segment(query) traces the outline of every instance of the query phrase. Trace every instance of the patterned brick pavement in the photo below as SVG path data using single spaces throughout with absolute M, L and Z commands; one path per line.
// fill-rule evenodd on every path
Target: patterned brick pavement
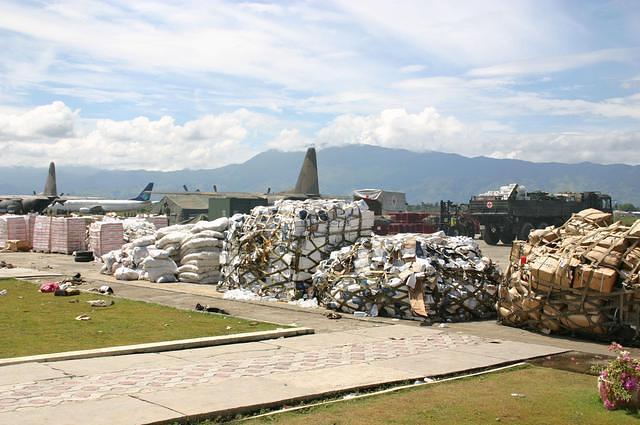
M 240 360 L 217 361 L 213 359 L 207 359 L 180 367 L 130 369 L 116 372 L 75 377 L 64 377 L 34 382 L 0 386 L 0 412 L 12 411 L 27 407 L 54 406 L 66 402 L 103 399 L 118 396 L 152 392 L 173 388 L 187 388 L 197 384 L 204 384 L 231 378 L 264 376 L 278 373 L 302 371 L 361 364 L 379 360 L 384 360 L 471 345 L 487 342 L 486 339 L 469 335 L 449 333 L 440 333 L 431 335 L 392 339 L 383 339 L 373 342 L 343 345 L 312 351 L 287 352 Z

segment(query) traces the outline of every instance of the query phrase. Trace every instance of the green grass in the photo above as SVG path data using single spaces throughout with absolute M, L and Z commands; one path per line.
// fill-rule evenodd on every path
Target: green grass
M 599 400 L 596 388 L 596 377 L 553 369 L 529 366 L 521 368 L 422 387 L 358 400 L 346 401 L 247 421 L 242 424 L 261 424 L 266 423 L 311 425 L 426 424 L 449 425 L 502 424 L 547 425 L 551 424 L 602 425 L 639 424 L 640 414 L 623 411 L 606 411 Z M 513 397 L 512 393 L 523 394 L 525 397 Z
M 224 315 L 186 311 L 154 304 L 111 297 L 98 294 L 82 294 L 78 296 L 57 297 L 50 293 L 45 294 L 38 292 L 38 286 L 32 283 L 11 279 L 0 279 L 0 290 L 7 289 L 7 295 L 0 297 L 0 358 L 30 355 L 160 341 L 232 334 L 276 329 L 282 326 L 260 322 L 252 322 Z M 85 301 L 94 299 L 114 299 L 115 305 L 103 308 L 92 308 Z M 88 321 L 78 321 L 74 318 L 85 313 L 92 318 Z
M 616 215 L 615 220 L 620 220 L 623 225 L 627 226 L 631 226 L 638 220 L 636 217 L 628 215 Z

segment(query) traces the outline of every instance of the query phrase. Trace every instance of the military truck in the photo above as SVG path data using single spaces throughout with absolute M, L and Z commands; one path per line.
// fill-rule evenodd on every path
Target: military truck
M 530 230 L 544 228 L 550 225 L 561 225 L 570 218 L 572 214 L 588 208 L 593 208 L 607 212 L 612 212 L 611 196 L 597 192 L 566 192 L 553 194 L 541 191 L 527 192 L 525 187 L 516 183 L 512 183 L 495 191 L 491 191 L 472 197 L 469 203 L 469 213 L 480 223 L 482 235 L 485 242 L 494 246 L 499 241 L 509 245 L 515 238 L 527 240 Z

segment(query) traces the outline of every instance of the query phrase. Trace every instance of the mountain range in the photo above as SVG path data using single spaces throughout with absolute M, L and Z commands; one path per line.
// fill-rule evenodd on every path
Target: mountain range
M 354 189 L 375 188 L 406 192 L 409 203 L 434 202 L 443 199 L 466 203 L 472 195 L 513 182 L 524 184 L 528 190 L 561 191 L 599 191 L 610 194 L 615 201 L 640 204 L 640 166 L 618 164 L 606 165 L 585 162 L 573 164 L 557 163 L 540 163 L 509 159 L 496 159 L 484 157 L 467 157 L 455 154 L 436 152 L 418 153 L 402 149 L 393 149 L 364 145 L 321 149 L 317 152 L 320 186 L 322 194 L 349 195 Z M 58 190 L 66 194 L 100 196 L 122 198 L 136 196 L 147 182 L 155 182 L 154 192 L 182 191 L 183 184 L 191 190 L 211 191 L 214 183 L 219 191 L 250 191 L 265 192 L 269 187 L 273 192 L 290 189 L 294 186 L 304 153 L 270 150 L 259 154 L 241 164 L 235 164 L 213 169 L 186 170 L 166 172 L 139 170 L 103 170 L 98 168 L 57 166 Z M 16 167 L 0 167 L 0 194 L 30 193 L 34 190 L 42 192 L 47 168 Z

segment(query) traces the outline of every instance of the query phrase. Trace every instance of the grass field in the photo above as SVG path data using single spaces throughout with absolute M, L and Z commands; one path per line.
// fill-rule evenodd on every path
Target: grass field
M 559 424 L 594 425 L 612 425 L 639 424 L 640 414 L 623 411 L 607 411 L 603 408 L 596 391 L 596 377 L 582 374 L 532 366 L 521 368 L 401 391 L 395 393 L 336 403 L 263 418 L 249 420 L 241 423 L 255 425 L 263 423 L 313 425 L 359 425 L 382 424 L 407 425 L 423 424 L 444 425 L 508 424 L 541 425 Z
M 0 297 L 0 358 L 30 355 L 170 340 L 223 335 L 277 329 L 279 325 L 248 321 L 223 315 L 185 311 L 160 305 L 115 298 L 97 294 L 82 294 L 78 296 L 57 297 L 50 293 L 40 293 L 36 284 L 10 279 L 1 279 L 0 290 L 7 289 L 7 294 Z M 96 299 L 115 300 L 114 306 L 93 309 L 86 301 Z M 89 315 L 92 320 L 84 321 L 74 320 L 81 314 Z

